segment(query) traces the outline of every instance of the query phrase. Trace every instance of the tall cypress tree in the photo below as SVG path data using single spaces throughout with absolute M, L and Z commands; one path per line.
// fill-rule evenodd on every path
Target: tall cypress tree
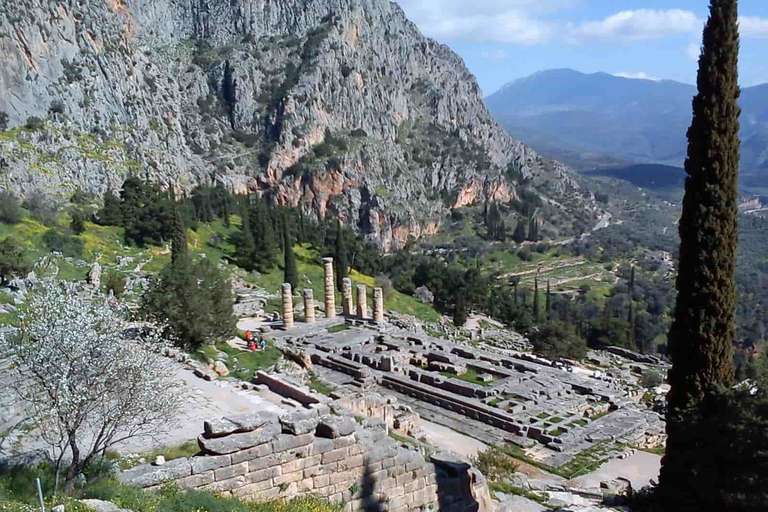
M 697 480 L 706 477 L 696 470 L 694 461 L 708 456 L 708 449 L 692 442 L 684 411 L 689 407 L 694 407 L 718 387 L 732 385 L 734 373 L 732 358 L 735 327 L 736 292 L 734 279 L 737 239 L 737 180 L 739 161 L 739 118 L 737 68 L 739 45 L 737 0 L 711 0 L 709 18 L 705 26 L 697 80 L 698 92 L 693 101 L 693 120 L 688 132 L 688 153 L 685 165 L 687 175 L 682 214 L 679 224 L 681 242 L 677 286 L 678 293 L 674 319 L 670 330 L 668 348 L 674 366 L 667 376 L 671 387 L 668 397 L 667 431 L 668 440 L 659 483 L 663 494 L 678 501 L 702 499 L 693 495 Z M 674 497 L 682 491 L 687 491 L 687 498 Z
M 188 245 L 185 226 L 179 207 L 174 201 L 171 230 L 171 253 L 172 261 L 176 261 L 179 256 L 188 253 Z
M 540 317 L 540 310 L 538 286 L 538 271 L 535 275 L 534 286 L 533 312 L 534 321 L 538 322 Z
M 290 232 L 290 227 L 287 214 L 284 218 L 283 226 L 284 260 L 284 282 L 289 283 L 294 291 L 297 289 L 298 283 L 298 275 L 295 256 L 293 249 L 293 241 Z
M 336 288 L 340 293 L 343 289 L 343 279 L 348 277 L 348 272 L 347 253 L 344 241 L 342 226 L 339 220 L 337 218 L 337 226 L 335 252 L 334 264 L 335 266 Z
M 551 281 L 547 280 L 546 299 L 545 307 L 546 311 L 546 316 L 548 320 L 550 319 L 551 315 L 551 295 L 550 282 Z
M 521 217 L 518 221 L 515 229 L 513 233 L 513 240 L 519 244 L 525 241 L 526 237 L 526 230 L 525 219 Z

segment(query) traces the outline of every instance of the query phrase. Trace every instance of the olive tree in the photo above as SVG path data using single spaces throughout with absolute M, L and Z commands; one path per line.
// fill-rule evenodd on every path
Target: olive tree
M 92 462 L 112 446 L 132 438 L 154 435 L 169 427 L 179 402 L 178 388 L 172 377 L 173 364 L 157 352 L 165 345 L 155 329 L 132 329 L 138 334 L 127 336 L 130 326 L 125 312 L 107 305 L 106 298 L 100 294 L 90 295 L 49 281 L 41 284 L 19 316 L 17 330 L 0 334 L 0 353 L 8 353 L 15 363 L 12 371 L 18 372 L 19 385 L 17 391 L 28 405 L 31 419 L 52 449 L 56 459 L 57 479 L 62 460 L 70 460 L 66 476 L 67 487 L 71 488 L 76 478 Z

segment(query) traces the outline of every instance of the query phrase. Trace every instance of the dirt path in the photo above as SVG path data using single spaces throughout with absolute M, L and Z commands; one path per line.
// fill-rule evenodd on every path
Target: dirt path
M 450 451 L 466 457 L 471 457 L 476 455 L 478 451 L 483 451 L 487 449 L 487 445 L 475 439 L 457 432 L 447 427 L 422 419 L 421 421 L 422 427 L 425 432 L 430 443 L 433 444 L 441 449 Z
M 661 465 L 661 456 L 641 451 L 637 452 L 625 459 L 613 459 L 593 472 L 575 479 L 574 482 L 583 487 L 599 487 L 601 481 L 612 480 L 621 477 L 628 479 L 632 484 L 633 489 L 638 490 L 649 484 L 651 479 L 657 481 Z

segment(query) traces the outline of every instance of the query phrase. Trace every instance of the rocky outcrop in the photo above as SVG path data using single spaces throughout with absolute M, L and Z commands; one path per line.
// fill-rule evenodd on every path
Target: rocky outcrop
M 263 193 L 277 203 L 296 205 L 319 217 L 333 215 L 360 228 L 385 249 L 400 248 L 409 237 L 435 232 L 448 210 L 488 200 L 508 201 L 517 197 L 519 184 L 524 178 L 543 195 L 578 212 L 595 205 L 574 174 L 557 163 L 547 161 L 503 131 L 489 116 L 479 88 L 459 57 L 448 48 L 422 36 L 395 3 L 387 0 L 229 1 L 199 0 L 110 0 L 103 2 L 27 0 L 8 3 L 0 14 L 0 112 L 6 112 L 10 129 L 0 132 L 0 184 L 23 196 L 39 188 L 65 195 L 78 186 L 96 192 L 118 188 L 127 173 L 142 175 L 182 192 L 201 182 L 222 182 L 235 191 Z

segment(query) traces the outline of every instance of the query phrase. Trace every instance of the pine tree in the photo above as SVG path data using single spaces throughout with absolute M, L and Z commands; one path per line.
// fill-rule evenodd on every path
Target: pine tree
M 348 277 L 348 272 L 347 253 L 344 241 L 342 226 L 339 220 L 337 218 L 337 224 L 336 241 L 334 262 L 335 268 L 336 285 L 337 291 L 341 292 L 343 289 L 343 279 Z
M 123 215 L 121 205 L 121 201 L 119 197 L 115 195 L 111 189 L 107 189 L 104 194 L 103 199 L 103 207 L 98 211 L 97 216 L 98 222 L 100 225 L 121 226 L 123 223 Z
M 534 279 L 534 289 L 533 310 L 532 310 L 534 321 L 538 322 L 540 318 L 540 306 L 539 302 L 538 279 L 538 272 L 537 272 Z
M 298 275 L 296 261 L 293 249 L 293 244 L 292 237 L 290 233 L 290 227 L 287 215 L 284 218 L 283 226 L 284 264 L 284 283 L 290 283 L 293 290 L 296 291 L 298 286 Z
M 516 243 L 520 244 L 526 240 L 526 230 L 525 219 L 521 217 L 518 221 L 515 229 L 513 235 L 513 239 Z
M 676 509 L 699 509 L 706 502 L 706 492 L 715 492 L 705 486 L 697 489 L 697 484 L 708 477 L 695 467 L 702 457 L 708 457 L 708 447 L 697 445 L 692 441 L 689 422 L 684 421 L 687 414 L 720 386 L 731 386 L 734 374 L 732 360 L 735 325 L 736 292 L 734 279 L 737 239 L 737 183 L 739 156 L 738 55 L 739 46 L 737 0 L 711 0 L 709 18 L 705 26 L 697 79 L 698 93 L 693 102 L 693 120 L 688 132 L 688 154 L 685 164 L 687 175 L 682 214 L 679 224 L 680 244 L 675 316 L 670 330 L 668 348 L 674 366 L 668 376 L 671 389 L 668 395 L 667 432 L 668 440 L 660 478 L 660 488 L 667 498 L 688 505 Z

